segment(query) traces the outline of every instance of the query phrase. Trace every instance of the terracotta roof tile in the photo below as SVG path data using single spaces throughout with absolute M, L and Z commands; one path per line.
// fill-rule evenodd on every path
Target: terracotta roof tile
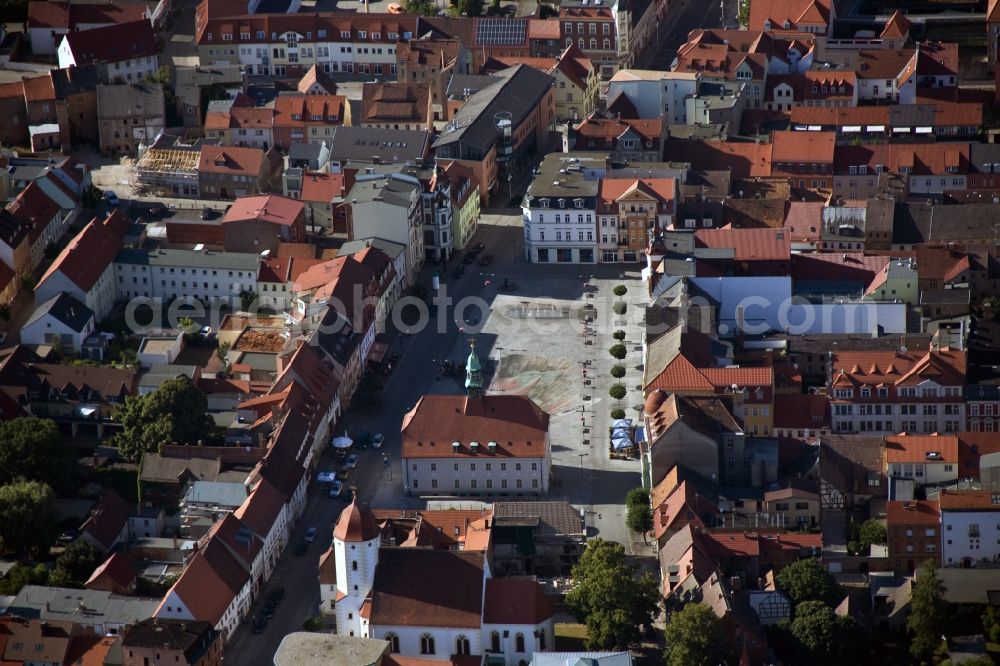
M 81 533 L 87 534 L 106 550 L 110 549 L 119 535 L 126 526 L 131 509 L 130 505 L 115 492 L 108 490 L 102 497 L 101 501 L 81 527 Z
M 483 623 L 503 625 L 535 625 L 552 618 L 554 611 L 552 602 L 545 594 L 543 588 L 537 581 L 529 579 L 487 579 L 483 609 Z
M 886 438 L 886 463 L 918 463 L 937 462 L 953 464 L 958 462 L 959 455 L 958 435 L 914 435 L 902 434 Z M 935 458 L 928 457 L 932 454 L 938 454 Z
M 886 503 L 886 514 L 887 526 L 891 528 L 895 526 L 932 526 L 940 524 L 940 509 L 938 501 L 918 500 L 905 501 L 891 500 Z
M 265 158 L 265 153 L 258 148 L 211 145 L 202 145 L 199 160 L 199 172 L 206 173 L 240 174 L 250 176 L 255 179 L 260 172 Z
M 76 64 L 81 65 L 96 61 L 103 62 L 115 62 L 137 58 L 144 58 L 157 55 L 158 47 L 151 23 L 147 18 L 134 21 L 114 24 L 103 27 L 66 33 L 66 38 Z
M 122 246 L 122 240 L 129 224 L 123 214 L 116 209 L 103 220 L 93 219 L 67 245 L 53 262 L 37 284 L 41 286 L 48 278 L 58 272 L 63 274 L 83 291 L 89 291 L 112 262 Z
M 943 489 L 939 494 L 938 499 L 941 511 L 1000 511 L 1000 492 L 985 490 L 953 490 Z
M 791 253 L 791 237 L 781 229 L 761 229 L 729 228 L 727 229 L 700 229 L 695 232 L 696 243 L 701 247 L 714 248 L 731 248 L 735 250 L 734 260 L 739 261 L 789 261 Z
M 223 225 L 233 222 L 252 220 L 262 221 L 283 226 L 293 226 L 304 214 L 305 203 L 298 200 L 278 195 L 262 195 L 241 197 L 227 210 L 221 221 Z
M 413 409 L 404 416 L 402 427 L 403 458 L 434 457 L 481 457 L 485 459 L 512 457 L 540 458 L 546 455 L 546 440 L 549 424 L 549 415 L 543 411 L 528 397 L 512 395 L 490 395 L 480 398 L 446 395 L 424 395 Z M 488 442 L 496 442 L 495 452 L 490 452 Z M 477 452 L 472 451 L 471 442 L 478 442 Z M 457 451 L 452 449 L 455 441 L 461 443 Z
M 411 627 L 480 628 L 483 609 L 483 579 L 485 559 L 482 553 L 414 548 L 380 549 L 371 597 L 372 607 L 370 620 L 372 624 Z M 413 576 L 418 570 L 421 575 Z

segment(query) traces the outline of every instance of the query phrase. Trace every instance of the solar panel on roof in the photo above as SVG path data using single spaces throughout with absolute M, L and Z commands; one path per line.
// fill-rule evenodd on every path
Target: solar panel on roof
M 476 42 L 480 45 L 506 46 L 523 44 L 525 40 L 527 24 L 525 19 L 510 18 L 512 19 L 489 19 L 479 20 L 476 25 Z

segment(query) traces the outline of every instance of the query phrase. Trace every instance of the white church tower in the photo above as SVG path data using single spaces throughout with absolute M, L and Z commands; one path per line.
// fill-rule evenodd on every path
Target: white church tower
M 336 573 L 336 593 L 335 608 L 337 633 L 341 635 L 368 636 L 368 618 L 362 618 L 362 608 L 372 589 L 380 544 L 380 532 L 374 515 L 366 505 L 359 505 L 356 498 L 340 515 L 333 531 L 333 545 Z

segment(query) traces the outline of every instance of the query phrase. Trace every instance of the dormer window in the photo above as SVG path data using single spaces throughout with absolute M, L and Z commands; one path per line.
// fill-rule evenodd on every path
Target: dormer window
M 539 204 L 541 208 L 549 208 L 550 206 L 550 200 L 546 198 L 544 198 L 539 200 Z
M 373 40 L 380 40 L 381 38 L 381 33 L 377 32 L 373 32 L 371 36 L 372 41 Z
M 341 31 L 340 34 L 341 38 L 348 39 L 352 36 L 351 35 L 350 31 Z
M 579 209 L 583 208 L 583 203 L 584 203 L 582 199 L 576 198 L 578 199 L 574 199 L 574 204 L 575 208 Z
M 565 208 L 566 202 L 566 200 L 561 198 L 558 201 L 559 207 L 561 208 Z
M 871 389 L 867 387 L 864 387 L 860 389 L 860 394 L 862 398 L 870 398 L 871 396 Z
M 365 31 L 358 31 L 358 38 L 361 39 L 366 39 L 367 37 L 367 32 Z

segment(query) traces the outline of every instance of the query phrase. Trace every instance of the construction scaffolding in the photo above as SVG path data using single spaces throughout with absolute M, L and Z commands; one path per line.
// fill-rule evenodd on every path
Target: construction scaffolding
M 135 165 L 136 185 L 143 193 L 167 196 L 198 196 L 200 148 L 188 147 L 172 147 L 166 148 L 150 147 L 143 152 Z

